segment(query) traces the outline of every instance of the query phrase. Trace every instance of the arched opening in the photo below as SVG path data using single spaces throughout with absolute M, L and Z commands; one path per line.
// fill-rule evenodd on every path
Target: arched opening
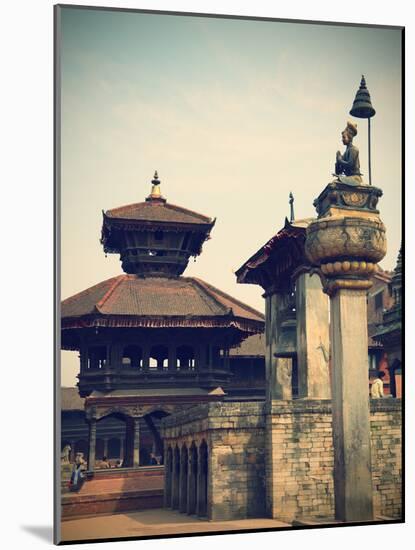
M 155 410 L 143 417 L 148 433 L 149 437 L 145 436 L 143 439 L 142 447 L 143 451 L 143 457 L 148 456 L 149 458 L 148 464 L 153 465 L 162 465 L 164 462 L 164 458 L 163 454 L 164 446 L 163 440 L 160 434 L 160 425 L 162 419 L 170 414 L 162 410 Z M 143 458 L 142 464 L 146 464 Z
M 184 444 L 181 449 L 180 464 L 180 469 L 179 492 L 179 512 L 186 512 L 187 508 L 188 471 L 188 453 L 187 446 Z
M 189 466 L 188 487 L 187 492 L 188 494 L 187 511 L 188 514 L 195 514 L 196 510 L 197 494 L 197 488 L 198 466 L 198 454 L 196 445 L 194 441 L 193 441 L 190 447 L 189 452 L 190 462 Z
M 106 346 L 93 346 L 88 349 L 88 369 L 98 369 L 106 367 L 107 357 L 107 350 Z
M 149 364 L 150 370 L 155 370 L 162 371 L 168 368 L 168 348 L 163 345 L 156 345 L 151 348 L 150 355 L 150 360 Z
M 129 367 L 138 369 L 142 368 L 143 355 L 142 348 L 136 345 L 129 345 L 124 348 L 123 352 L 122 361 L 122 365 L 125 367 Z
M 178 370 L 195 370 L 195 356 L 193 347 L 186 345 L 182 345 L 177 348 L 176 353 L 176 366 Z
M 202 517 L 207 515 L 207 503 L 208 481 L 208 447 L 204 439 L 199 448 L 199 457 L 198 480 L 197 503 L 197 514 Z
M 108 468 L 107 462 L 111 468 L 115 467 L 128 466 L 127 448 L 132 445 L 126 441 L 131 437 L 127 430 L 128 417 L 121 413 L 114 412 L 98 420 L 96 433 L 95 456 L 97 469 Z M 107 463 L 101 463 L 105 457 Z

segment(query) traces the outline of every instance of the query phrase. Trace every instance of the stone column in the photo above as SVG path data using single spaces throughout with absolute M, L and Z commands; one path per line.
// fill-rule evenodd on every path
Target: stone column
M 172 451 L 170 447 L 166 449 L 164 454 L 165 458 L 164 463 L 165 461 L 165 468 L 164 472 L 165 477 L 164 482 L 164 507 L 170 507 L 171 503 L 172 493 Z
M 94 471 L 95 467 L 96 443 L 96 419 L 92 417 L 89 421 L 89 435 L 88 458 L 88 471 Z
M 206 462 L 207 458 L 206 453 L 206 448 L 202 444 L 198 449 L 198 459 L 197 482 L 197 491 L 196 510 L 196 514 L 202 517 L 206 515 L 207 509 L 207 494 L 206 490 L 207 480 L 207 473 Z
M 316 274 L 311 275 L 304 271 L 296 278 L 296 303 L 297 337 L 298 390 L 298 397 L 313 399 L 331 399 L 329 364 L 329 351 L 330 347 L 329 332 L 329 298 L 323 291 L 320 277 Z
M 368 384 L 368 365 L 367 352 L 368 348 L 366 298 L 366 291 L 341 289 L 331 298 L 331 329 L 333 376 L 333 411 L 334 459 L 335 507 L 337 519 L 348 521 L 361 521 L 373 519 L 370 435 L 370 418 Z
M 133 457 L 132 466 L 137 468 L 140 464 L 140 431 L 139 418 L 133 418 L 132 428 L 133 434 Z
M 179 512 L 186 512 L 187 506 L 187 498 L 188 476 L 188 454 L 182 447 L 181 453 L 180 468 L 179 491 Z
M 172 489 L 171 506 L 173 509 L 177 509 L 179 505 L 179 483 L 180 461 L 180 455 L 178 451 L 177 446 L 173 451 L 173 457 L 172 480 Z
M 108 438 L 103 438 L 104 447 L 103 451 L 103 455 L 108 458 Z
M 275 292 L 266 296 L 265 300 L 266 308 L 266 325 L 265 329 L 266 333 L 266 398 L 268 401 L 277 400 L 288 400 L 292 398 L 292 362 L 290 358 L 286 357 L 274 357 L 278 350 L 278 339 L 281 321 L 281 314 L 286 304 L 286 297 L 284 293 L 279 293 Z
M 315 265 L 320 266 L 324 289 L 330 297 L 330 343 L 332 362 L 332 395 L 334 466 L 335 518 L 345 522 L 373 520 L 373 495 L 372 490 L 368 374 L 368 348 L 366 292 L 372 286 L 371 275 L 386 252 L 385 228 L 376 209 L 377 202 L 382 193 L 380 189 L 365 185 L 350 185 L 339 182 L 331 182 L 315 201 L 319 217 L 307 227 L 305 250 L 309 260 Z
M 188 456 L 188 460 L 187 499 L 187 510 L 186 510 L 189 515 L 194 514 L 196 510 L 197 490 L 197 469 L 198 465 L 197 458 L 197 451 L 194 447 L 190 447 Z

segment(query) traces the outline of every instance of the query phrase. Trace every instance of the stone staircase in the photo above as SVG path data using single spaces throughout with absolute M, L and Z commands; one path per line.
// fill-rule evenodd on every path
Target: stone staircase
M 114 513 L 135 510 L 140 510 L 163 507 L 163 500 L 164 466 L 150 466 L 136 469 L 125 468 L 104 470 L 98 470 L 92 474 L 88 473 L 87 478 L 80 491 L 76 493 L 70 492 L 67 487 L 68 480 L 62 481 L 62 485 L 67 484 L 62 489 L 62 519 L 104 513 Z

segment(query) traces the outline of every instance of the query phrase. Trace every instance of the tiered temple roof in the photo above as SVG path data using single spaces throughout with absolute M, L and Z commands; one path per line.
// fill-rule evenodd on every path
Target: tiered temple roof
M 232 327 L 251 333 L 262 332 L 264 324 L 264 315 L 200 279 L 186 277 L 172 278 L 150 277 L 143 278 L 136 275 L 123 274 L 102 282 L 67 299 L 62 302 L 62 329 L 69 329 L 95 327 L 136 327 L 153 328 L 186 327 L 197 328 Z M 74 343 L 63 337 L 62 342 L 64 349 L 73 349 Z

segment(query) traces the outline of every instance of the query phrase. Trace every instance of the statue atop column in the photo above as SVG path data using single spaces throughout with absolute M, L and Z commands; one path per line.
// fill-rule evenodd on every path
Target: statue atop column
M 362 180 L 360 170 L 359 151 L 357 147 L 353 145 L 353 139 L 357 134 L 357 125 L 349 121 L 348 121 L 345 129 L 342 133 L 342 142 L 347 147 L 343 155 L 338 150 L 336 155 L 335 174 L 337 177 L 335 181 L 339 181 L 351 185 L 362 185 Z

